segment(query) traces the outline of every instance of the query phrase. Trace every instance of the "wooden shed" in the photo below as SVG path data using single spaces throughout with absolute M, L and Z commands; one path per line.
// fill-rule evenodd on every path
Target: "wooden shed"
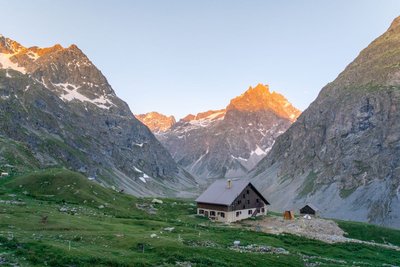
M 283 215 L 284 219 L 287 220 L 293 220 L 295 219 L 294 212 L 295 211 L 289 210 L 288 210 L 284 212 Z
M 312 204 L 306 204 L 305 206 L 300 209 L 300 214 L 317 215 L 318 211 L 318 208 L 316 207 Z

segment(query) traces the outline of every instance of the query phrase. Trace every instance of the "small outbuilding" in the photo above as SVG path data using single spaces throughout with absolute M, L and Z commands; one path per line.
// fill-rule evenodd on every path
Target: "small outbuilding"
M 285 212 L 284 210 L 283 217 L 285 220 L 293 220 L 295 219 L 294 212 L 293 210 L 286 210 Z
M 9 176 L 9 173 L 5 172 L 1 172 L 0 176 L 2 177 L 6 177 Z
M 210 218 L 212 220 L 224 222 L 233 222 L 248 218 L 267 214 L 267 206 L 269 203 L 253 184 L 245 180 L 239 180 L 235 181 L 229 180 L 217 180 L 210 186 L 196 199 L 197 205 L 197 214 Z
M 300 214 L 304 214 L 313 215 L 315 216 L 316 214 L 317 216 L 318 210 L 319 209 L 312 204 L 306 204 L 305 206 L 300 209 Z

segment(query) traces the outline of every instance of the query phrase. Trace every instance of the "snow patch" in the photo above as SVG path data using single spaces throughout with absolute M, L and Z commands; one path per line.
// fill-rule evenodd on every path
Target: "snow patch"
M 37 80 L 39 79 L 33 78 L 34 81 L 38 83 L 43 85 L 45 88 L 49 89 L 45 83 L 44 84 L 44 80 L 42 76 L 42 81 Z
M 217 117 L 221 115 L 224 115 L 225 113 L 225 111 L 219 111 L 221 112 L 217 112 L 210 115 L 205 118 L 206 119 L 213 120 L 215 119 L 220 120 L 224 119 L 224 116 L 222 116 L 218 118 Z
M 238 160 L 243 161 L 247 161 L 249 160 L 241 157 L 236 157 L 232 155 L 231 156 L 232 158 Z
M 112 102 L 103 95 L 95 99 L 90 99 L 87 97 L 78 92 L 78 89 L 82 86 L 73 85 L 75 84 L 65 83 L 59 83 L 57 84 L 52 84 L 56 87 L 63 89 L 66 93 L 61 95 L 60 98 L 64 101 L 71 101 L 75 99 L 76 100 L 83 102 L 88 102 L 93 104 L 103 109 L 108 109 L 111 107 L 104 104 L 114 105 Z
M 138 178 L 145 183 L 147 182 L 146 179 L 148 179 L 152 178 L 145 173 L 137 168 L 138 167 L 133 166 L 133 167 L 135 171 L 140 173 L 142 175 Z
M 255 154 L 259 156 L 266 155 L 267 153 L 267 152 L 263 150 L 257 145 L 255 150 L 251 152 L 251 154 Z
M 142 171 L 137 168 L 138 167 L 133 166 L 133 167 L 136 172 L 143 173 Z
M 141 147 L 143 147 L 143 143 L 133 143 L 133 145 Z
M 222 111 L 221 111 L 213 113 L 206 117 L 200 119 L 196 119 L 189 121 L 190 124 L 196 126 L 202 127 L 206 127 L 211 123 L 215 121 L 219 121 L 224 119 L 225 115 L 225 110 L 224 110 Z
M 209 147 L 207 147 L 207 151 L 196 160 L 197 161 L 193 163 L 190 169 L 193 170 L 193 169 L 197 164 L 201 162 L 201 161 L 209 152 Z
M 0 63 L 3 69 L 12 69 L 16 71 L 20 72 L 24 74 L 26 73 L 26 69 L 22 67 L 21 67 L 16 63 L 12 62 L 10 58 L 16 54 L 10 54 L 0 53 Z
M 225 111 L 221 111 L 212 114 L 206 117 L 200 119 L 194 120 L 189 121 L 190 124 L 194 126 L 205 127 L 207 127 L 211 123 L 215 121 L 219 121 L 224 119 L 225 117 Z
M 36 61 L 40 56 L 36 53 L 32 51 L 29 51 L 26 55 L 31 59 L 34 61 Z
M 263 129 L 257 129 L 260 134 L 264 137 L 267 135 L 262 131 L 266 131 Z

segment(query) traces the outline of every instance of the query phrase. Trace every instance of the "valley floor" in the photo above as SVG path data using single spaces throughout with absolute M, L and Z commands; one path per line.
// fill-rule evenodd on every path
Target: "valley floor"
M 261 222 L 266 223 L 279 219 L 271 215 L 261 220 L 250 220 L 236 224 L 228 225 L 211 222 L 204 218 L 195 216 L 196 210 L 195 202 L 176 199 L 162 199 L 162 203 L 153 203 L 151 199 L 137 198 L 106 189 L 89 181 L 80 175 L 69 171 L 55 169 L 18 177 L 0 179 L 0 265 L 9 266 L 400 266 L 400 251 L 391 248 L 362 243 L 345 242 L 329 243 L 288 233 L 266 233 L 254 226 Z M 349 238 L 363 239 L 356 226 L 369 228 L 364 241 L 370 241 L 374 239 L 376 243 L 390 243 L 396 246 L 400 246 L 400 231 L 360 224 L 339 221 L 339 226 L 344 225 Z M 239 246 L 233 246 L 235 240 L 241 241 Z M 386 237 L 380 241 L 379 236 Z M 264 224 L 261 228 L 270 227 Z

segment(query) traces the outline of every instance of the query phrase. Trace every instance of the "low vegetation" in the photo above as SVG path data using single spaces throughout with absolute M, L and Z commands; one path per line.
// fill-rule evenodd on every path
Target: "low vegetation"
M 235 224 L 229 226 L 211 222 L 204 218 L 195 216 L 196 207 L 193 201 L 174 199 L 162 199 L 162 203 L 152 203 L 153 199 L 137 198 L 104 188 L 79 174 L 64 169 L 52 169 L 15 177 L 0 179 L 0 264 L 28 266 L 347 266 L 351 265 L 362 266 L 400 265 L 400 251 L 362 244 L 346 243 L 329 244 L 314 240 L 287 234 L 275 235 L 262 233 L 252 229 L 244 229 Z M 370 236 L 363 235 L 355 226 L 346 222 L 340 222 L 350 237 L 372 239 L 379 243 L 377 236 L 400 236 L 400 231 L 360 224 L 360 227 L 365 226 Z M 241 241 L 239 246 L 232 245 L 235 240 Z M 390 243 L 397 244 L 395 239 L 390 239 Z
M 34 156 L 27 147 L 23 144 L 4 137 L 0 136 L 0 172 L 6 172 L 10 174 L 15 175 L 23 173 L 39 168 L 40 164 Z
M 317 178 L 317 173 L 313 172 L 315 171 L 310 171 L 310 172 L 306 178 L 305 179 L 304 183 L 300 192 L 299 191 L 299 196 L 303 197 L 304 196 L 308 195 L 309 193 L 313 192 L 314 187 L 316 178 Z
M 340 227 L 347 233 L 347 237 L 361 240 L 366 241 L 379 243 L 386 244 L 391 244 L 396 246 L 400 246 L 400 231 L 398 230 L 385 228 L 385 227 L 357 222 L 346 221 L 342 221 L 338 220 L 337 222 Z

